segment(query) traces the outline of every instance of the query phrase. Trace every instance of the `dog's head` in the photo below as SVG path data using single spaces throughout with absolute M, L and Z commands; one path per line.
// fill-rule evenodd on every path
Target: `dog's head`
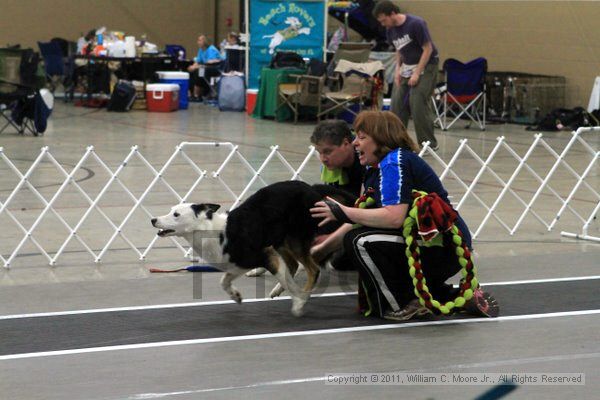
M 221 205 L 206 203 L 199 204 L 183 203 L 172 207 L 170 212 L 165 215 L 150 219 L 153 226 L 159 229 L 157 235 L 161 237 L 172 236 L 182 236 L 188 233 L 191 233 L 197 230 L 208 230 L 212 229 L 212 219 L 213 213 L 219 209 Z
M 302 24 L 298 18 L 296 17 L 291 16 L 286 18 L 285 23 L 289 25 L 294 28 L 299 28 L 303 25 Z

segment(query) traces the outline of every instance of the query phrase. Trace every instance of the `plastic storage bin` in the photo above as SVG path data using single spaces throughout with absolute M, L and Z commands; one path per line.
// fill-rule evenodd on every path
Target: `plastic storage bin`
M 180 86 L 179 95 L 179 109 L 187 109 L 189 100 L 188 96 L 189 86 L 189 72 L 169 71 L 157 71 L 157 74 L 161 83 L 167 83 L 176 84 Z
M 148 111 L 159 112 L 168 112 L 178 110 L 179 106 L 179 93 L 180 87 L 176 84 L 150 84 L 146 86 L 146 99 Z

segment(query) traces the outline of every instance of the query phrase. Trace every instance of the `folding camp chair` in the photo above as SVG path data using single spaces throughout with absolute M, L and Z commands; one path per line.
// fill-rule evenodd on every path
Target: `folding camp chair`
M 198 71 L 199 79 L 205 83 L 205 88 L 209 91 L 203 95 L 211 101 L 215 101 L 218 96 L 217 88 L 217 84 L 220 78 L 222 72 L 223 62 L 208 64 L 201 64 Z
M 369 107 L 380 109 L 381 105 L 384 86 L 383 79 L 383 64 L 379 61 L 360 63 L 354 63 L 344 60 L 340 60 L 335 70 L 338 77 L 338 81 L 333 90 L 329 88 L 323 92 L 322 97 L 325 103 L 321 114 L 338 113 L 344 110 L 355 116 L 365 107 Z
M 327 76 L 332 77 L 336 76 L 335 70 L 340 60 L 345 60 L 354 63 L 363 63 L 368 62 L 371 51 L 372 43 L 352 42 L 341 42 L 338 48 L 333 55 L 333 58 L 329 61 L 327 69 Z
M 1 49 L 0 54 L 0 121 L 0 133 L 4 132 L 7 128 L 12 127 L 20 134 L 29 132 L 36 136 L 43 132 L 46 128 L 46 122 L 53 107 L 53 96 L 49 93 L 42 93 L 37 90 L 37 68 L 39 61 L 39 55 L 30 49 Z
M 335 52 L 331 61 L 335 69 L 335 67 L 340 60 L 345 60 L 356 63 L 360 63 L 367 62 L 371 53 L 372 43 L 354 42 L 341 42 L 338 48 Z
M 4 124 L 0 128 L 0 134 L 10 126 L 16 129 L 19 134 L 23 134 L 29 132 L 35 136 L 43 134 L 47 126 L 47 121 L 52 111 L 54 103 L 54 96 L 46 89 L 37 90 L 28 86 L 4 81 L 0 79 L 0 83 L 4 88 L 9 87 L 13 87 L 14 91 L 8 92 L 4 91 L 0 92 L 0 115 L 4 120 Z
M 11 115 L 13 108 L 17 101 L 27 96 L 27 92 L 17 84 L 0 79 L 0 123 L 0 133 L 4 132 L 7 128 L 11 126 L 16 129 L 18 133 L 23 133 L 25 129 L 22 125 L 17 124 L 13 119 Z
M 326 64 L 317 59 L 311 59 L 308 65 L 307 74 L 299 75 L 300 74 L 279 75 L 278 82 L 278 109 L 283 106 L 287 106 L 291 110 L 294 115 L 294 122 L 296 124 L 303 108 L 309 107 L 316 110 L 316 115 L 318 121 L 323 114 L 321 111 L 323 93 L 325 89 L 326 78 Z M 290 78 L 295 81 L 289 82 Z
M 326 76 L 300 75 L 293 74 L 288 77 L 296 80 L 291 83 L 278 83 L 278 99 L 279 101 L 278 108 L 283 105 L 287 105 L 294 115 L 294 124 L 298 123 L 298 118 L 301 112 L 302 107 L 309 107 L 316 108 L 316 116 L 318 121 L 322 114 L 321 110 L 322 100 L 322 96 L 325 85 Z
M 466 63 L 461 62 L 455 59 L 447 59 L 442 66 L 445 76 L 445 82 L 438 84 L 432 98 L 434 109 L 436 116 L 435 122 L 444 130 L 450 129 L 459 119 L 467 117 L 478 125 L 481 130 L 485 130 L 486 116 L 486 93 L 485 78 L 487 70 L 487 60 L 483 58 L 478 58 Z
M 72 81 L 71 77 L 72 73 L 67 66 L 70 65 L 70 58 L 64 54 L 61 45 L 56 41 L 52 41 L 50 42 L 37 42 L 44 61 L 44 66 L 45 72 L 51 93 L 52 91 L 53 94 L 59 84 L 63 86 L 65 94 L 65 101 L 67 98 L 67 93 L 69 93 L 72 99 Z

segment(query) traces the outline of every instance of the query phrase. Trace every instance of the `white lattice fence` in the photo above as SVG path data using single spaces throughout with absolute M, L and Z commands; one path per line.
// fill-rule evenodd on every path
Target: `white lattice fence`
M 302 179 L 312 182 L 317 180 L 320 166 L 315 148 L 310 147 L 306 156 L 284 155 L 273 145 L 266 154 L 253 155 L 258 161 L 240 153 L 238 146 L 231 143 L 182 142 L 162 165 L 156 168 L 134 145 L 116 168 L 111 168 L 90 146 L 69 172 L 45 146 L 23 174 L 0 147 L 1 189 L 16 181 L 0 199 L 0 222 L 3 226 L 4 244 L 0 246 L 0 260 L 6 268 L 29 247 L 33 253 L 42 254 L 52 266 L 71 248 L 82 249 L 97 263 L 104 258 L 109 250 L 122 249 L 123 244 L 140 259 L 146 259 L 155 247 L 157 238 L 149 227 L 148 219 L 176 203 L 190 201 L 208 201 L 216 197 L 232 209 L 255 190 L 277 180 Z M 587 142 L 584 135 L 597 134 L 599 129 L 584 128 L 574 131 L 563 150 L 554 150 L 539 133 L 522 156 L 501 136 L 483 158 L 463 138 L 447 162 L 425 144 L 421 153 L 436 170 L 451 194 L 456 208 L 464 215 L 476 239 L 486 227 L 499 226 L 512 236 L 521 228 L 537 225 L 548 231 L 552 230 L 567 211 L 581 227 L 581 234 L 562 232 L 566 236 L 574 236 L 592 240 L 600 240 L 589 233 L 600 207 L 598 168 L 600 155 L 597 138 Z M 96 180 L 93 185 L 78 176 L 94 172 Z M 54 185 L 40 184 L 40 177 L 52 174 Z M 36 203 L 38 208 L 28 206 L 34 213 L 21 213 L 22 205 Z M 175 240 L 170 239 L 183 254 L 189 255 L 189 250 Z M 502 210 L 506 204 L 510 204 L 509 210 Z

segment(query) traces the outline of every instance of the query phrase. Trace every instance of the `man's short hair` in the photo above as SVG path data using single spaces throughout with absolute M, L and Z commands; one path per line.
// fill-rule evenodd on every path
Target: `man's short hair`
M 327 120 L 319 123 L 315 128 L 310 138 L 311 143 L 314 145 L 324 142 L 328 142 L 337 146 L 341 145 L 344 139 L 348 139 L 351 143 L 353 140 L 353 135 L 351 130 L 346 122 L 342 120 Z
M 375 18 L 377 18 L 381 15 L 389 16 L 393 13 L 398 14 L 400 13 L 400 8 L 393 2 L 389 0 L 381 0 L 376 2 L 372 13 Z

